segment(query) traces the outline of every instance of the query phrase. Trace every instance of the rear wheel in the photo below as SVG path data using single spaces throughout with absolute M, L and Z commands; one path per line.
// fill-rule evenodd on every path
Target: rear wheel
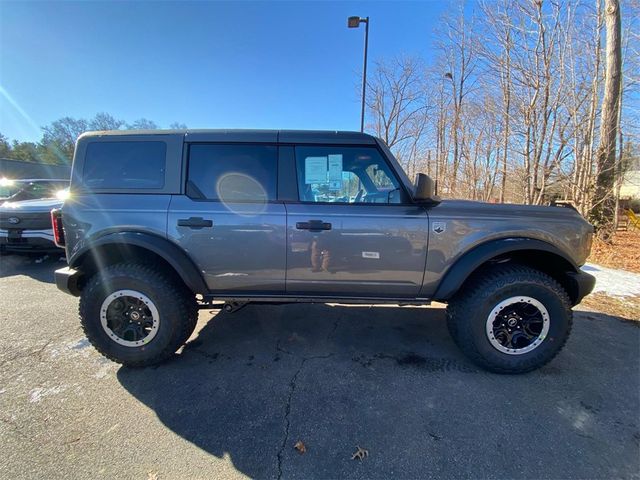
M 97 273 L 88 281 L 82 292 L 79 311 L 81 323 L 87 337 L 97 350 L 111 360 L 130 366 L 145 366 L 160 362 L 171 356 L 188 338 L 196 326 L 198 309 L 194 296 L 182 285 L 163 273 L 145 265 L 133 264 L 115 264 Z
M 569 299 L 566 292 L 554 279 L 543 273 L 529 267 L 513 265 L 493 268 L 477 275 L 450 302 L 447 309 L 448 327 L 454 340 L 465 354 L 475 363 L 488 370 L 500 373 L 524 373 L 541 367 L 553 359 L 566 343 L 572 326 L 572 313 Z

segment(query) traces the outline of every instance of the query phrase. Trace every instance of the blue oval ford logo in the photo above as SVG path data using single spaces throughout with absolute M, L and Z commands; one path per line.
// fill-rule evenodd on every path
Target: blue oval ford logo
M 10 217 L 9 219 L 8 217 L 8 222 L 12 224 L 16 224 L 20 223 L 20 219 L 17 217 Z

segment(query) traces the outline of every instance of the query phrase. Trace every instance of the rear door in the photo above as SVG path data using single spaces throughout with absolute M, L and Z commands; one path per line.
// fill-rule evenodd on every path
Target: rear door
M 275 143 L 203 143 L 185 144 L 187 164 L 185 194 L 172 196 L 168 221 L 168 237 L 186 250 L 202 272 L 208 287 L 212 292 L 245 294 L 256 293 L 282 294 L 285 290 L 286 239 L 285 235 L 286 217 L 284 204 L 277 202 L 277 168 L 278 148 Z
M 375 146 L 314 145 L 299 145 L 294 148 L 298 194 L 298 202 L 287 202 L 287 294 L 301 294 L 318 296 L 417 297 L 422 284 L 428 242 L 428 218 L 424 209 L 409 202 L 400 182 L 386 160 Z

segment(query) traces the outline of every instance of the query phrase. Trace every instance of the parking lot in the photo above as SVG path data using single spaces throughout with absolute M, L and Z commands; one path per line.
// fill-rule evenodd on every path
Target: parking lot
M 52 271 L 64 264 L 53 256 L 37 264 L 34 257 L 7 256 L 0 259 L 0 477 L 5 478 L 383 478 L 639 478 L 640 330 L 637 324 L 599 313 L 577 311 L 572 337 L 559 357 L 544 369 L 522 376 L 502 376 L 479 371 L 460 354 L 446 332 L 443 308 L 350 307 L 335 305 L 249 306 L 233 314 L 202 310 L 197 331 L 176 358 L 156 368 L 128 370 L 103 359 L 85 340 L 77 319 L 77 300 L 58 291 L 52 283 Z M 362 461 L 351 459 L 358 446 L 370 453 Z M 292 448 L 300 440 L 306 447 L 306 454 Z

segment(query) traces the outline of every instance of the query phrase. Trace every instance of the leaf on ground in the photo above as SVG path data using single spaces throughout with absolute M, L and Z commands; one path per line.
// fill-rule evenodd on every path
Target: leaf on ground
M 300 454 L 304 454 L 306 451 L 306 447 L 303 442 L 299 440 L 295 443 L 294 447 Z
M 356 452 L 352 455 L 351 459 L 353 460 L 357 459 L 361 461 L 365 458 L 369 456 L 369 451 L 360 447 L 360 446 L 355 447 L 357 448 Z

